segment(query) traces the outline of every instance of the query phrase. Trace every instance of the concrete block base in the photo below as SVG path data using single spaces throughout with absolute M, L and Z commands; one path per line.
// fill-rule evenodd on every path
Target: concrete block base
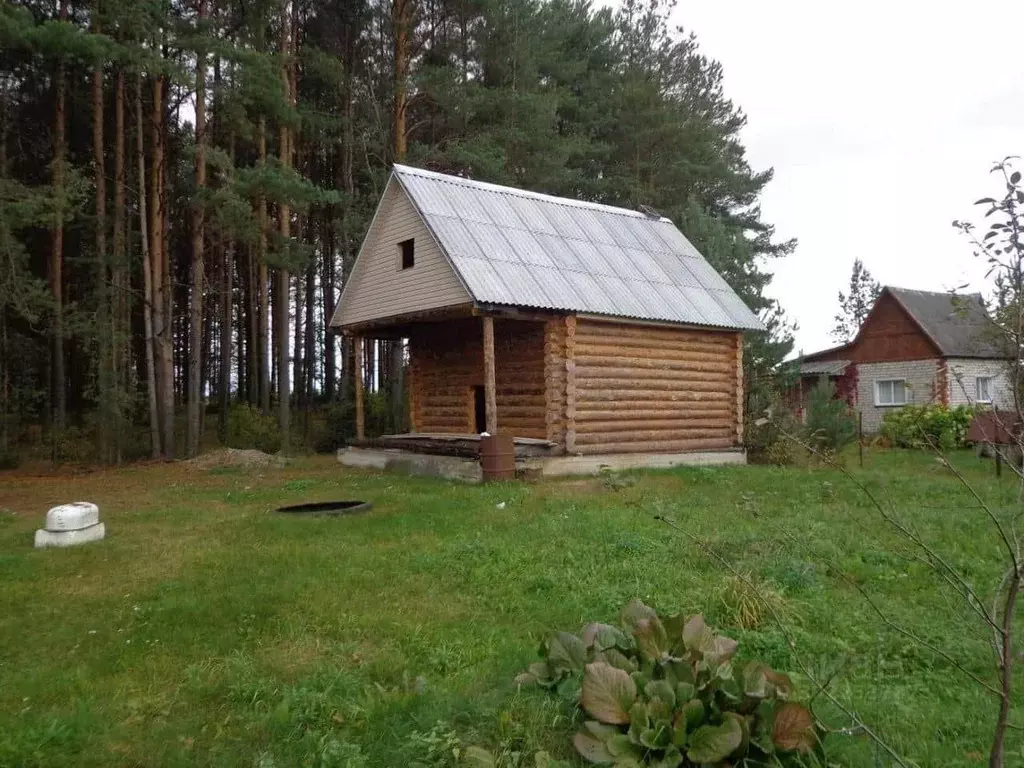
M 415 453 L 396 449 L 347 448 L 338 451 L 338 459 L 344 466 L 390 471 L 408 474 L 441 477 L 472 483 L 482 482 L 482 472 L 479 462 L 473 459 Z
M 639 453 L 606 454 L 602 455 L 552 457 L 539 460 L 527 460 L 526 467 L 539 469 L 541 476 L 567 476 L 596 475 L 604 471 L 620 471 L 636 469 L 665 469 L 682 466 L 711 466 L 746 465 L 746 455 L 743 449 L 729 450 L 699 451 L 667 454 Z
M 103 539 L 105 535 L 105 524 L 97 523 L 77 530 L 52 531 L 44 529 L 36 530 L 34 544 L 35 548 L 56 547 L 69 547 Z
M 635 469 L 663 469 L 681 466 L 717 466 L 746 464 L 745 450 L 736 449 L 665 454 L 634 453 L 585 456 L 566 456 L 520 459 L 517 463 L 517 473 L 533 477 L 596 475 L 604 471 L 621 471 Z M 472 459 L 416 453 L 394 449 L 348 448 L 338 451 L 338 461 L 346 466 L 399 472 L 407 474 L 443 477 L 473 483 L 482 482 L 482 472 L 479 462 Z

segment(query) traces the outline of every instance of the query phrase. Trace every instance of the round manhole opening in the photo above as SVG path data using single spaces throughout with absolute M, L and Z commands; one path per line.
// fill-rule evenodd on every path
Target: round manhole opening
M 353 514 L 368 511 L 373 507 L 372 502 L 359 500 L 339 500 L 333 501 L 318 502 L 288 505 L 277 508 L 276 512 L 289 514 L 318 516 L 323 515 L 329 515 L 333 516 Z

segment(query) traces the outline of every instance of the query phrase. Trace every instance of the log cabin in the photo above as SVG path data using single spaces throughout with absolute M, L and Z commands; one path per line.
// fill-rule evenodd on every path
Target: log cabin
M 395 164 L 331 321 L 332 329 L 353 338 L 357 370 L 361 370 L 366 339 L 408 339 L 407 393 L 412 436 L 472 438 L 482 432 L 512 434 L 517 442 L 543 444 L 548 454 L 570 456 L 721 451 L 743 452 L 743 332 L 761 330 L 762 323 L 671 221 L 651 211 L 638 211 L 546 195 Z M 357 442 L 364 439 L 363 380 L 356 376 Z

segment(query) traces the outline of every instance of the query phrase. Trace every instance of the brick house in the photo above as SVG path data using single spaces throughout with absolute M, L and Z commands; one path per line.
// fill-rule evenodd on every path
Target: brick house
M 877 432 L 887 411 L 909 404 L 921 405 L 933 402 L 946 405 L 983 404 L 1002 409 L 1013 404 L 1007 359 L 997 348 L 995 331 L 980 294 L 960 295 L 885 287 L 852 342 L 799 358 L 800 376 L 796 399 L 802 403 L 808 390 L 824 375 L 836 384 L 837 394 L 863 413 L 864 432 Z

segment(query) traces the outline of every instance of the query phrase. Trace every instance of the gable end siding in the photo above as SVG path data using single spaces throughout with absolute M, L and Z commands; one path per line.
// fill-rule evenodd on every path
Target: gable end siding
M 939 350 L 900 304 L 891 296 L 887 294 L 881 297 L 868 316 L 852 349 L 847 352 L 848 358 L 857 363 L 866 363 L 933 359 L 940 356 Z
M 334 324 L 344 326 L 416 312 L 470 303 L 471 299 L 446 257 L 440 250 L 427 227 L 397 180 L 392 179 L 387 188 L 377 215 L 368 234 L 341 300 Z M 410 269 L 400 270 L 399 243 L 412 238 L 415 244 L 415 265 Z

